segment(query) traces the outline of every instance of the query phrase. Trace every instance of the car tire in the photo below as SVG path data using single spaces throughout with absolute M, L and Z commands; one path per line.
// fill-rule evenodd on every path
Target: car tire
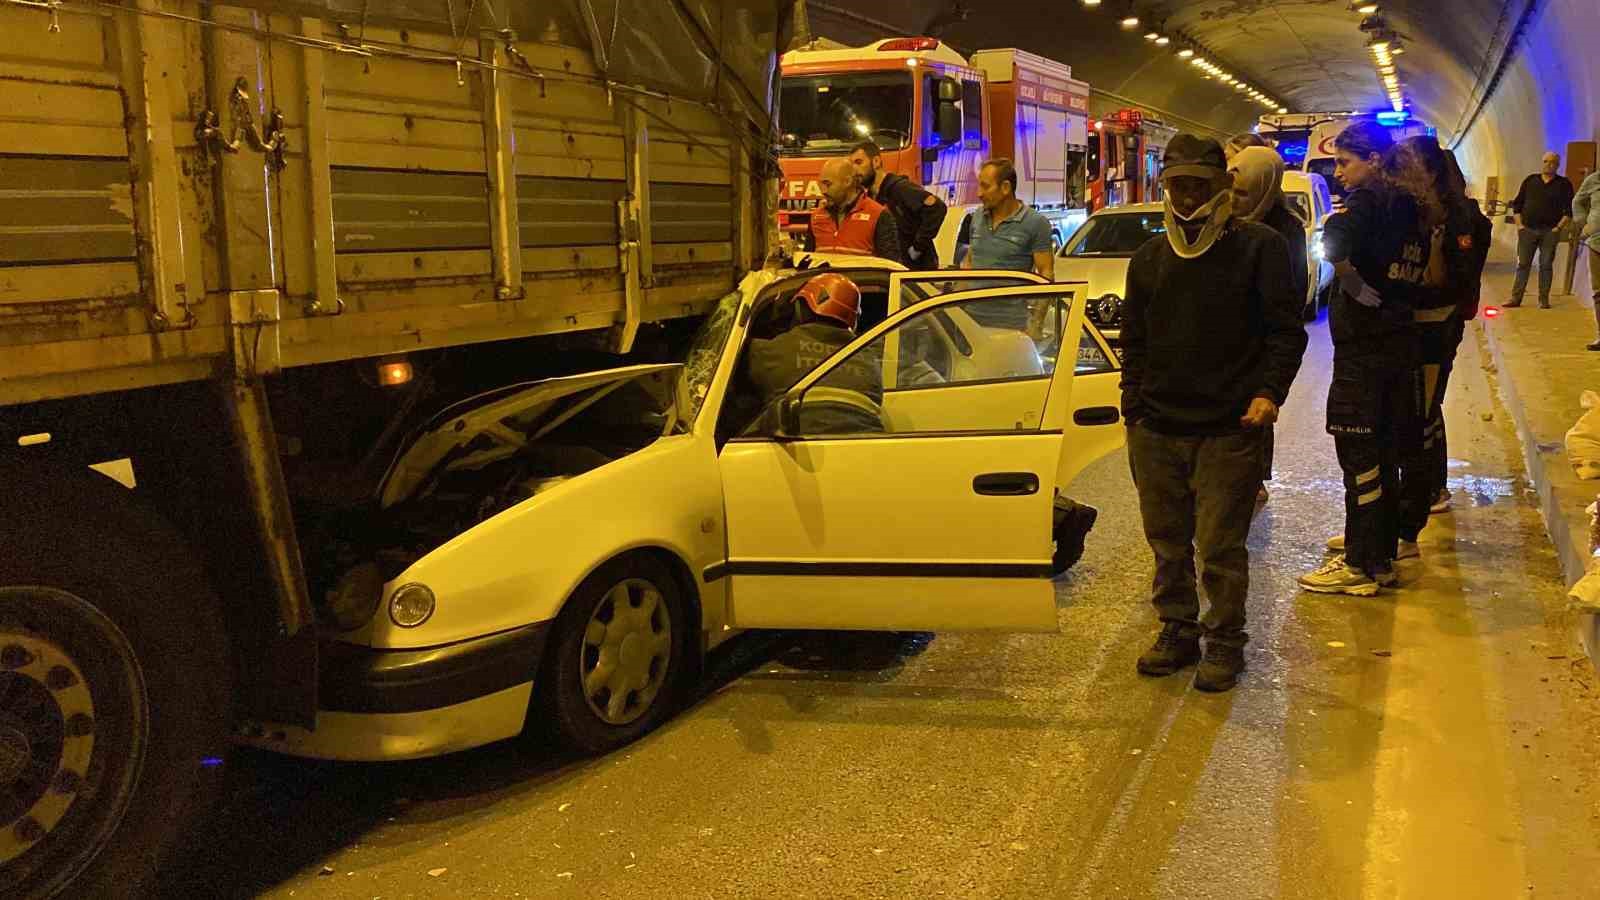
M 558 742 L 586 754 L 603 754 L 626 745 L 653 730 L 677 709 L 691 665 L 691 632 L 694 626 L 685 592 L 671 570 L 661 560 L 641 553 L 614 559 L 591 574 L 572 595 L 557 618 L 536 686 L 531 724 L 544 726 Z M 594 677 L 609 666 L 611 678 Z
M 0 826 L 14 843 L 0 849 L 0 895 L 22 898 L 140 896 L 153 889 L 155 876 L 185 832 L 201 819 L 220 785 L 220 762 L 226 743 L 232 680 L 226 633 L 209 580 L 177 531 L 139 502 L 135 493 L 88 469 L 55 469 L 30 462 L 7 466 L 0 484 L 0 666 L 8 679 L 0 704 L 0 744 L 9 744 L 10 783 L 0 782 Z M 64 809 L 51 805 L 51 794 L 75 796 Z M 17 737 L 45 740 L 17 753 Z
M 1052 576 L 1057 576 L 1067 571 L 1080 560 L 1084 551 L 1087 534 L 1091 531 L 1097 519 L 1098 512 L 1094 507 L 1078 503 L 1068 498 L 1059 496 L 1054 500 L 1053 519 L 1053 530 L 1054 548 L 1051 572 Z

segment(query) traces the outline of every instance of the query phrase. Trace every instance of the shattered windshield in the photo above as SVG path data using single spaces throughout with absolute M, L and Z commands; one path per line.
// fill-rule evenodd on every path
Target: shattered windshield
M 684 406 L 682 421 L 685 426 L 693 422 L 704 404 L 728 339 L 733 329 L 744 294 L 742 289 L 735 289 L 722 297 L 698 329 L 686 357 L 682 375 L 685 388 L 681 393 Z
M 914 86 L 909 72 L 867 72 L 849 74 L 810 76 L 789 76 L 782 79 L 780 111 L 781 152 L 788 155 L 832 153 L 843 153 L 864 139 L 870 139 L 885 149 L 900 149 L 907 146 L 911 132 Z

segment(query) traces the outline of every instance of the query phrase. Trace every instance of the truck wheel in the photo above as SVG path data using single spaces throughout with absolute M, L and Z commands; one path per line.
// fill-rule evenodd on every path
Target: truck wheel
M 64 893 L 80 897 L 137 896 L 147 889 L 166 852 L 201 809 L 214 780 L 203 770 L 216 763 L 225 739 L 231 676 L 218 607 L 200 567 L 183 549 L 183 538 L 159 517 L 143 509 L 128 490 L 93 472 L 46 469 L 30 463 L 8 467 L 0 482 L 0 636 L 0 896 L 38 898 Z
M 676 707 L 689 663 L 691 616 L 678 581 L 663 562 L 637 554 L 608 562 L 582 583 L 558 616 L 535 696 L 532 722 L 548 724 L 560 742 L 586 753 L 602 754 L 630 743 L 658 726 Z

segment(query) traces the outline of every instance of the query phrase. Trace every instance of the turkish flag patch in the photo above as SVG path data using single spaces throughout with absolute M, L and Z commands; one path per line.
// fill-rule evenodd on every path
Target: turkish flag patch
M 1472 249 L 1474 245 L 1474 241 L 1472 235 L 1460 235 L 1458 238 L 1458 248 L 1463 251 L 1467 251 Z

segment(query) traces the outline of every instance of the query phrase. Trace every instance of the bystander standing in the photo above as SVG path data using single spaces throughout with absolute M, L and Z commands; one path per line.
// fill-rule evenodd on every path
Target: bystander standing
M 1518 229 L 1518 258 L 1511 299 L 1505 306 L 1513 308 L 1522 306 L 1536 251 L 1539 258 L 1539 307 L 1549 309 L 1553 282 L 1556 250 L 1562 233 L 1569 223 L 1575 192 L 1570 181 L 1559 174 L 1560 156 L 1552 151 L 1543 156 L 1541 172 L 1525 179 L 1517 195 L 1510 203 Z
M 1271 228 L 1236 217 L 1223 147 L 1215 141 L 1181 133 L 1165 149 L 1162 178 L 1166 193 L 1166 234 L 1150 239 L 1131 260 L 1124 309 L 1122 407 L 1128 430 L 1129 457 L 1146 538 L 1156 559 L 1151 598 L 1163 627 L 1153 646 L 1140 657 L 1136 668 L 1145 675 L 1166 676 L 1199 661 L 1194 686 L 1205 691 L 1230 690 L 1243 670 L 1249 567 L 1247 541 L 1264 464 L 1263 430 L 1275 421 L 1299 368 L 1307 339 L 1289 276 L 1289 256 L 1282 237 Z M 1202 617 L 1197 583 L 1196 556 L 1208 606 Z

